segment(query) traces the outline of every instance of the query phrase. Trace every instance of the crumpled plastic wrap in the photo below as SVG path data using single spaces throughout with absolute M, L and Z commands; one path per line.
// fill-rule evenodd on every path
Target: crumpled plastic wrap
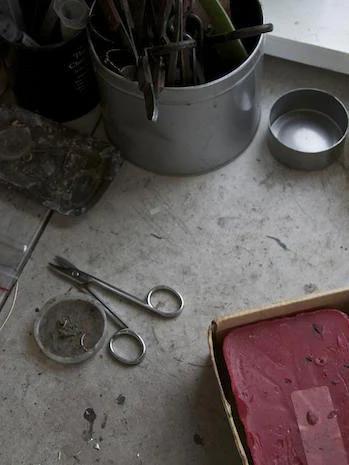
M 73 130 L 14 105 L 0 105 L 0 182 L 16 189 L 31 197 L 43 205 L 63 215 L 77 216 L 82 214 L 98 201 L 120 168 L 122 162 L 117 149 L 105 141 L 84 136 Z

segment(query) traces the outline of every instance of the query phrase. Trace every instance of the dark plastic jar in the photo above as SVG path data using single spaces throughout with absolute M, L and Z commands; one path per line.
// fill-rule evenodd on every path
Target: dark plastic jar
M 93 109 L 99 101 L 98 90 L 89 53 L 86 30 L 79 33 L 70 40 L 56 44 L 43 46 L 39 48 L 28 48 L 21 45 L 11 46 L 8 60 L 9 72 L 13 90 L 20 106 L 54 120 L 61 122 L 78 118 Z

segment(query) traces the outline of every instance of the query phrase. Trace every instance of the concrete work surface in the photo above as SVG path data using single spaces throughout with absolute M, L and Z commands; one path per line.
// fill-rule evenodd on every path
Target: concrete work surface
M 266 36 L 266 52 L 271 55 L 287 59 L 349 74 L 349 31 L 346 20 L 349 14 L 349 2 L 345 0 L 324 0 L 320 2 L 316 0 L 284 0 L 280 2 L 273 0 L 263 0 L 263 6 L 265 21 L 274 23 L 274 31 Z
M 53 215 L 19 281 L 19 293 L 14 313 L 0 335 L 0 415 L 2 419 L 0 461 L 1 465 L 93 465 L 216 465 L 239 464 L 208 356 L 207 329 L 212 319 L 245 308 L 259 306 L 311 292 L 345 286 L 349 283 L 348 263 L 349 255 L 349 180 L 345 160 L 341 160 L 322 172 L 302 173 L 289 170 L 272 159 L 265 140 L 269 107 L 282 92 L 297 87 L 317 87 L 333 92 L 349 107 L 349 90 L 347 77 L 293 63 L 267 59 L 264 79 L 263 116 L 256 138 L 245 153 L 228 166 L 204 176 L 182 178 L 157 176 L 125 163 L 120 173 L 99 204 L 83 217 L 74 219 Z M 181 291 L 185 299 L 185 309 L 177 320 L 161 320 L 105 295 L 122 317 L 143 336 L 148 346 L 147 356 L 139 367 L 125 368 L 110 357 L 106 347 L 95 357 L 78 366 L 62 366 L 48 360 L 39 350 L 32 336 L 33 323 L 45 301 L 58 294 L 73 292 L 71 286 L 48 271 L 47 264 L 58 253 L 83 268 L 141 297 L 155 284 L 167 284 Z M 97 416 L 93 426 L 94 443 L 88 443 L 85 436 L 90 424 L 83 416 L 87 408 L 93 408 Z M 110 321 L 108 327 L 110 335 L 116 329 Z M 9 301 L 1 315 L 8 311 Z

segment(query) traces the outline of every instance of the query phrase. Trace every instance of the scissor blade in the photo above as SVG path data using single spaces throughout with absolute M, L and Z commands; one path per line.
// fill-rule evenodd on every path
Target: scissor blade
M 62 267 L 54 263 L 50 262 L 49 262 L 48 266 L 52 271 L 56 272 L 61 275 L 68 278 L 72 279 L 72 269 L 69 269 L 65 267 Z
M 62 257 L 58 256 L 55 256 L 54 259 L 54 261 L 57 263 L 55 264 L 63 268 L 73 269 L 77 269 L 77 267 L 66 259 Z
M 70 275 L 70 273 L 68 269 L 67 268 L 63 268 L 55 263 L 49 262 L 48 264 L 49 268 L 56 272 L 69 277 Z
M 55 257 L 56 263 L 49 263 L 49 266 L 52 270 L 65 277 L 72 280 L 77 283 L 81 285 L 87 284 L 91 281 L 91 277 L 87 274 L 81 271 L 77 268 L 71 263 L 67 260 L 61 257 Z

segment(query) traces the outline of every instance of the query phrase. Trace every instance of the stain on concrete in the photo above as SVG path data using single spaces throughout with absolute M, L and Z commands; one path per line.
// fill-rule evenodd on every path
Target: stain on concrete
M 195 444 L 200 446 L 204 446 L 204 439 L 197 433 L 195 433 L 193 437 L 193 439 Z
M 89 423 L 89 428 L 83 432 L 83 439 L 86 441 L 92 441 L 93 439 L 93 433 L 94 423 L 97 417 L 97 416 L 93 408 L 87 408 L 84 413 L 83 416 L 85 420 Z
M 108 417 L 109 416 L 105 413 L 101 424 L 101 428 L 104 429 L 106 428 Z
M 305 284 L 303 290 L 304 288 L 305 293 L 310 294 L 318 290 L 318 287 L 313 283 L 307 283 L 309 284 Z
M 159 240 L 162 240 L 163 238 L 163 237 L 157 234 L 153 233 L 150 234 L 150 235 L 155 238 Z
M 224 228 L 228 226 L 230 222 L 234 220 L 234 217 L 231 217 L 227 216 L 225 217 L 219 217 L 217 220 L 217 225 L 222 228 Z
M 276 242 L 283 250 L 288 251 L 289 251 L 289 250 L 286 244 L 279 239 L 279 238 L 272 236 L 267 235 L 266 237 Z

